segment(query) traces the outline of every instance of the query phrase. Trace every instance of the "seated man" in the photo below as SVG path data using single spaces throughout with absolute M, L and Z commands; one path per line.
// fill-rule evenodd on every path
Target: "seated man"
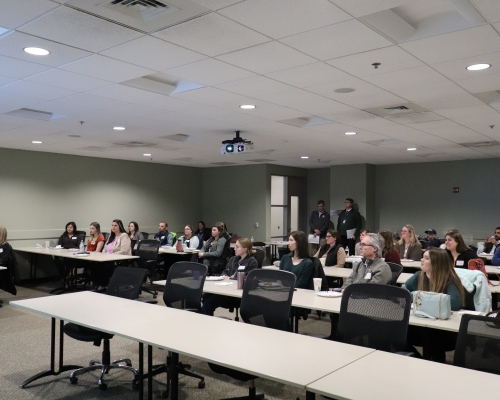
M 371 233 L 367 233 L 361 241 L 360 248 L 360 253 L 363 258 L 361 262 L 353 265 L 353 270 L 351 274 L 346 280 L 342 287 L 342 291 L 348 286 L 352 284 L 360 283 L 381 284 L 386 285 L 390 283 L 392 279 L 392 273 L 390 268 L 381 257 L 384 244 L 383 238 L 379 234 Z M 336 340 L 339 314 L 330 313 L 331 323 L 331 333 L 328 339 L 332 340 Z
M 168 224 L 163 221 L 159 223 L 159 232 L 154 236 L 154 240 L 159 240 L 161 244 L 161 246 L 167 245 L 169 246 L 173 246 L 174 238 L 173 240 L 173 235 L 168 230 Z
M 436 238 L 437 233 L 436 230 L 432 229 L 429 229 L 424 232 L 427 234 L 427 239 L 426 237 L 427 243 L 426 249 L 427 248 L 432 247 L 439 248 L 441 244 L 440 240 Z
M 480 255 L 481 253 L 494 254 L 496 250 L 500 247 L 500 227 L 497 227 L 495 230 L 494 236 L 488 236 L 484 241 L 482 245 L 480 245 L 477 251 L 477 254 Z

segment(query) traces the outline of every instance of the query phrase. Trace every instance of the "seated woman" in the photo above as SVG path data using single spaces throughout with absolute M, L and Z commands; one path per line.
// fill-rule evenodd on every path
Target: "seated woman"
M 370 231 L 366 229 L 364 229 L 360 231 L 359 243 L 358 241 L 355 246 L 355 254 L 353 255 L 359 256 L 360 254 L 360 249 L 361 241 L 366 234 L 369 233 L 370 233 Z
M 251 270 L 258 268 L 257 260 L 253 256 L 252 242 L 247 238 L 240 238 L 236 241 L 234 250 L 236 255 L 229 260 L 221 275 L 226 279 L 237 279 L 237 272 L 245 272 L 245 278 Z M 203 314 L 213 316 L 214 312 L 218 307 L 229 308 L 235 308 L 239 307 L 241 299 L 227 296 L 212 294 L 203 294 L 203 305 L 201 311 Z
M 203 221 L 199 221 L 198 225 L 198 229 L 194 232 L 194 235 L 202 237 L 204 242 L 205 242 L 210 239 L 211 235 L 211 229 L 206 227 L 205 223 Z
M 407 225 L 403 226 L 401 233 L 401 238 L 395 245 L 395 249 L 398 253 L 402 261 L 403 260 L 414 260 L 419 261 L 422 257 L 422 246 L 417 237 L 414 229 L 412 225 Z
M 186 225 L 184 229 L 184 235 L 179 238 L 188 248 L 195 249 L 199 249 L 201 244 L 198 236 L 194 235 L 193 229 L 192 229 L 191 225 Z
M 101 252 L 103 248 L 105 240 L 104 236 L 101 233 L 100 224 L 96 222 L 91 222 L 89 229 L 89 233 L 90 233 L 86 248 L 87 252 Z
M 392 232 L 385 230 L 379 231 L 379 233 L 384 240 L 384 246 L 382 250 L 382 256 L 385 260 L 385 262 L 389 262 L 401 265 L 401 260 L 398 252 L 395 250 Z
M 459 310 L 465 303 L 465 290 L 453 267 L 452 261 L 446 251 L 442 249 L 432 248 L 428 248 L 425 252 L 421 261 L 421 270 L 415 274 L 402 286 L 411 291 L 422 290 L 448 294 L 450 297 L 452 311 Z M 407 343 L 416 346 L 422 346 L 424 343 L 424 336 L 426 332 L 430 336 L 426 342 L 428 347 L 427 349 L 429 357 L 433 361 L 444 363 L 446 359 L 446 351 L 450 351 L 454 349 L 457 335 L 455 332 L 450 332 L 441 330 L 433 329 L 424 332 L 425 328 L 409 325 Z
M 458 230 L 451 230 L 446 233 L 445 242 L 446 250 L 450 258 L 452 259 L 454 267 L 468 269 L 468 262 L 472 259 L 478 258 L 475 252 L 466 245 L 461 234 Z
M 133 221 L 129 223 L 129 228 L 128 235 L 130 239 L 130 240 L 134 240 L 139 241 L 144 240 L 144 235 L 139 231 L 139 227 L 137 222 Z
M 325 258 L 324 266 L 328 267 L 332 266 L 341 268 L 344 267 L 346 256 L 345 251 L 341 244 L 340 234 L 336 231 L 332 229 L 329 229 L 326 234 L 326 244 L 320 247 L 314 256 L 318 258 Z
M 208 275 L 211 276 L 216 274 L 220 274 L 226 265 L 226 261 L 224 253 L 225 246 L 227 239 L 227 235 L 224 229 L 224 224 L 221 222 L 216 222 L 212 228 L 212 237 L 208 239 L 203 247 L 202 251 L 198 254 L 199 258 L 203 258 L 203 264 L 208 267 Z
M 0 289 L 10 293 L 13 295 L 17 295 L 17 290 L 15 284 L 15 278 L 17 266 L 17 262 L 14 251 L 11 246 L 7 241 L 7 230 L 4 226 L 0 226 L 0 266 L 6 267 L 8 269 L 0 271 Z M 0 308 L 2 303 L 2 300 L 0 300 Z
M 308 244 L 307 235 L 301 231 L 292 231 L 289 237 L 288 246 L 290 254 L 283 256 L 280 263 L 280 270 L 291 272 L 296 276 L 296 281 L 295 288 L 307 288 L 313 272 L 313 262 L 308 257 Z
M 57 245 L 65 249 L 79 249 L 79 240 L 76 234 L 77 228 L 75 222 L 70 221 L 66 224 L 65 228 L 65 232 L 59 237 Z M 65 287 L 66 285 L 66 279 L 74 265 L 74 260 L 66 258 L 55 256 L 54 258 L 54 262 L 59 272 L 60 277 L 63 279 Z
M 131 255 L 131 241 L 129 236 L 126 232 L 123 225 L 122 221 L 118 219 L 114 219 L 111 226 L 111 231 L 110 235 L 103 248 L 102 252 L 108 254 L 114 254 Z

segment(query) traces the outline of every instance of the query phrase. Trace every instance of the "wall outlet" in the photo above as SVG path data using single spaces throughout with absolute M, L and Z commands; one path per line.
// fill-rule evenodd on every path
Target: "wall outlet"
M 254 228 L 258 228 L 259 227 L 259 223 L 257 222 L 254 223 Z

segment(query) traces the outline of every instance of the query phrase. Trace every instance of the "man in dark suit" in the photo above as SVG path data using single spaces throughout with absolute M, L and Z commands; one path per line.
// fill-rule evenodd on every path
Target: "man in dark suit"
M 317 210 L 312 212 L 309 220 L 310 232 L 312 234 L 316 237 L 319 236 L 319 247 L 326 243 L 326 233 L 329 227 L 330 220 L 330 216 L 325 210 L 325 203 L 322 199 L 317 202 Z M 313 253 L 317 252 L 318 245 L 315 244 L 311 245 Z
M 340 212 L 338 219 L 337 229 L 341 237 L 342 246 L 349 248 L 349 254 L 352 255 L 355 253 L 355 245 L 356 239 L 359 235 L 361 227 L 361 217 L 358 211 L 354 210 L 353 207 L 354 202 L 352 198 L 346 198 L 345 203 L 345 209 Z M 355 230 L 353 235 L 347 236 L 347 230 Z

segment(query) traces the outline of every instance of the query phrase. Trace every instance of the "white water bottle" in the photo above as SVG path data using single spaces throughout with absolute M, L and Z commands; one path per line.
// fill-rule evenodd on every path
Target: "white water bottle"
M 84 251 L 84 245 L 83 240 L 81 240 L 79 246 L 79 251 L 82 252 Z
M 346 246 L 345 251 L 347 257 L 349 257 L 349 248 L 350 247 Z
M 251 239 L 250 239 L 252 243 L 254 242 L 254 238 L 255 237 L 251 236 Z

